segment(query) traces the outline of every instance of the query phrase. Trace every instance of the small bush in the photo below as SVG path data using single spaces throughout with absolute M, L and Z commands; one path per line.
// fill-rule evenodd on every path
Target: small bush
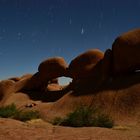
M 107 115 L 103 114 L 99 114 L 96 118 L 94 124 L 95 126 L 100 127 L 112 128 L 114 125 L 114 121 Z
M 22 112 L 23 111 L 20 112 L 16 114 L 15 113 L 14 119 L 16 119 L 22 121 L 27 121 L 33 119 L 38 119 L 39 117 L 39 112 L 37 111 L 24 111 Z
M 3 107 L 0 107 L 0 117 L 5 118 L 11 118 L 16 119 L 21 121 L 25 121 L 33 119 L 36 119 L 40 117 L 39 112 L 37 111 L 24 111 L 17 109 L 15 105 L 13 104 Z
M 53 124 L 56 125 L 70 126 L 75 127 L 85 127 L 83 126 L 87 127 L 90 126 L 105 127 L 109 128 L 113 127 L 114 123 L 112 119 L 108 116 L 104 114 L 100 114 L 97 109 L 93 108 L 91 108 L 84 106 L 80 106 L 82 107 L 79 107 L 71 113 L 70 113 L 64 118 L 63 119 L 58 117 L 54 119 Z
M 13 104 L 3 107 L 0 107 L 0 117 L 4 118 L 8 118 L 13 116 L 18 113 L 18 110 L 17 110 L 15 105 Z
M 54 120 L 52 122 L 53 125 L 62 125 L 60 124 L 64 121 L 63 120 L 61 117 L 58 117 L 54 118 Z
M 84 106 L 80 106 L 82 107 L 79 107 L 71 113 L 70 112 L 61 124 L 67 126 L 77 127 L 88 126 L 92 126 L 93 124 L 93 115 L 96 111 L 97 110 Z

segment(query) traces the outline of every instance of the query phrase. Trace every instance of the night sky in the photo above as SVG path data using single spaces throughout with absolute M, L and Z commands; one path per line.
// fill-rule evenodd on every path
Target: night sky
M 68 63 L 75 57 L 79 54 L 87 50 L 92 48 L 96 48 L 100 49 L 104 52 L 107 48 L 111 48 L 112 43 L 115 38 L 122 33 L 135 28 L 140 27 L 140 0 L 0 0 L 0 79 L 5 79 L 9 77 L 16 76 L 20 76 L 27 73 L 35 73 L 40 62 L 45 59 L 49 57 L 58 56 L 63 56 Z

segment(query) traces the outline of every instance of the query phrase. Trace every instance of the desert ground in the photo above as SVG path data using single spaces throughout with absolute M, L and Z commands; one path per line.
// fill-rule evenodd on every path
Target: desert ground
M 93 127 L 89 127 L 75 128 L 58 126 L 54 126 L 49 123 L 43 121 L 39 119 L 38 120 L 34 120 L 24 123 L 16 120 L 8 119 L 0 119 L 0 139 L 3 140 L 49 140 L 139 140 L 140 138 L 140 124 L 127 126 L 127 125 L 119 126 L 115 126 L 115 127 L 110 129 L 104 128 Z

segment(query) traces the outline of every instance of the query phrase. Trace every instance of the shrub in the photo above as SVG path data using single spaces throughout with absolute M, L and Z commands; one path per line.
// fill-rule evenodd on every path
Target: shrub
M 27 121 L 33 119 L 37 119 L 41 116 L 39 116 L 39 112 L 37 111 L 22 111 L 20 112 L 16 114 L 15 113 L 14 119 L 16 119 L 22 121 Z
M 104 114 L 99 114 L 96 118 L 94 124 L 95 126 L 100 127 L 112 128 L 114 126 L 114 122 L 108 115 Z
M 18 113 L 18 110 L 17 110 L 15 105 L 13 104 L 3 107 L 0 107 L 0 117 L 4 118 L 8 118 L 13 116 Z
M 53 120 L 53 124 L 56 125 L 70 126 L 75 127 L 94 126 L 101 127 L 105 127 L 109 128 L 113 127 L 114 123 L 112 119 L 107 115 L 99 113 L 99 112 L 96 108 L 92 108 L 85 106 L 81 106 L 76 109 L 71 113 L 70 113 L 64 118 L 63 119 L 58 117 Z
M 16 119 L 21 121 L 25 121 L 33 119 L 36 119 L 40 117 L 39 112 L 37 111 L 24 111 L 17 109 L 15 105 L 13 104 L 3 107 L 0 107 L 0 117 L 5 118 L 11 118 Z
M 80 106 L 82 107 L 79 107 L 73 111 L 74 112 L 68 114 L 67 116 L 61 124 L 67 126 L 77 127 L 88 126 L 92 126 L 93 124 L 93 113 L 95 113 L 95 109 L 90 108 L 85 106 Z
M 58 117 L 54 118 L 54 120 L 52 122 L 53 125 L 62 125 L 60 124 L 64 121 L 63 120 L 61 117 Z

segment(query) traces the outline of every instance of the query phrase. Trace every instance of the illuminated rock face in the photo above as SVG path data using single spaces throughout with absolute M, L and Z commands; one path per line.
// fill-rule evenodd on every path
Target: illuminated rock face
M 88 77 L 91 75 L 93 67 L 104 57 L 104 53 L 97 49 L 94 49 L 90 50 L 82 54 L 81 54 L 71 61 L 71 62 L 68 68 L 68 73 L 69 77 L 73 78 L 74 79 L 80 79 Z
M 117 38 L 114 42 L 112 46 L 113 56 L 113 69 L 114 75 L 121 75 L 126 74 L 132 72 L 133 72 L 140 69 L 140 29 L 137 29 L 123 34 Z
M 49 80 L 51 80 L 58 77 L 65 76 L 67 65 L 67 64 L 63 58 L 61 57 L 53 57 L 55 58 L 51 58 L 44 61 L 39 65 L 38 70 L 40 74 L 41 75 L 43 76 Z
M 13 88 L 15 84 L 16 83 L 12 80 L 4 80 L 0 82 L 0 96 L 4 95 L 2 94 L 7 94 L 11 92 L 13 92 Z
M 45 92 L 50 91 L 57 91 L 62 90 L 62 86 L 60 86 L 60 85 L 55 83 L 51 83 L 50 85 L 49 83 L 45 90 Z

